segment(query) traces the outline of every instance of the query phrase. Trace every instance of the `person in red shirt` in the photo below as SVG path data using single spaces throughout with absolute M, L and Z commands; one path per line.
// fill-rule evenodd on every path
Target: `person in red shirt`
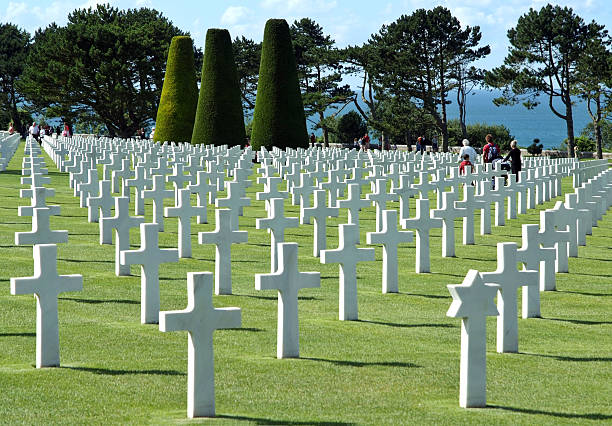
M 464 154 L 463 160 L 460 164 L 459 169 L 460 174 L 464 175 L 466 172 L 465 173 L 465 168 L 466 166 L 470 166 L 471 167 L 471 171 L 473 174 L 474 170 L 474 167 L 472 163 L 470 161 L 469 156 L 468 154 Z
M 482 159 L 484 163 L 491 163 L 493 159 L 499 156 L 500 151 L 498 146 L 493 140 L 492 134 L 487 134 L 485 138 L 486 142 L 487 142 L 483 148 Z M 493 149 L 496 155 L 491 156 L 489 151 Z

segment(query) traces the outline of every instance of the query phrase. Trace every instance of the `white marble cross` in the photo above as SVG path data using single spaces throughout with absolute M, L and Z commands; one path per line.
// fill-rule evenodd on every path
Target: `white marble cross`
M 280 243 L 278 247 L 279 267 L 275 272 L 268 274 L 255 274 L 255 289 L 260 290 L 278 290 L 277 352 L 277 358 L 299 358 L 299 331 L 298 308 L 298 293 L 301 288 L 320 288 L 320 272 L 298 272 L 298 243 Z
M 592 235 L 592 215 L 591 211 L 583 208 L 580 208 L 577 201 L 577 193 L 569 193 L 565 195 L 565 204 L 566 208 L 571 209 L 575 209 L 577 217 L 577 241 L 578 245 L 582 246 L 586 246 L 586 235 Z
M 102 217 L 99 222 L 100 234 L 100 244 L 112 244 L 112 230 L 115 229 L 115 234 L 116 238 L 115 245 L 115 272 L 117 276 L 123 276 L 130 275 L 130 266 L 121 264 L 120 252 L 129 249 L 130 245 L 130 229 L 138 226 L 144 222 L 144 218 L 140 216 L 133 217 L 129 215 L 129 197 L 115 197 L 115 216 L 111 217 Z
M 462 319 L 461 334 L 460 383 L 460 406 L 465 408 L 480 407 L 486 407 L 486 317 L 499 315 L 494 301 L 498 286 L 485 284 L 481 276 L 477 270 L 469 270 L 461 285 L 447 285 L 453 300 L 446 316 Z
M 152 199 L 153 209 L 153 218 L 152 216 L 153 223 L 157 224 L 160 232 L 164 232 L 164 200 L 174 198 L 174 191 L 166 188 L 164 175 L 152 175 L 153 182 L 152 189 L 143 191 L 142 195 L 144 199 Z
M 301 224 L 310 223 L 310 219 L 314 218 L 314 231 L 313 254 L 314 257 L 319 257 L 320 251 L 326 249 L 326 225 L 327 217 L 338 217 L 338 207 L 328 207 L 326 204 L 325 190 L 316 190 L 314 193 L 314 202 L 313 207 L 305 208 L 301 208 L 300 222 Z
M 50 208 L 50 216 L 59 215 L 61 210 L 59 205 L 46 205 L 46 197 L 55 192 L 51 188 L 39 187 L 33 187 L 30 189 L 31 195 L 31 206 L 18 206 L 18 215 L 21 216 L 29 217 L 33 216 L 34 208 Z
M 458 199 L 458 193 L 453 187 L 453 191 L 443 193 L 442 196 L 441 208 L 430 211 L 432 217 L 442 219 L 442 257 L 455 257 L 455 219 L 462 216 L 465 209 L 455 209 L 454 204 Z
M 188 186 L 189 190 L 197 195 L 197 202 L 199 206 L 204 208 L 203 213 L 198 218 L 198 224 L 208 223 L 207 214 L 207 200 L 209 200 L 211 204 L 214 204 L 216 197 L 217 189 L 216 191 L 216 186 L 209 182 L 208 173 L 201 170 L 197 172 L 196 183 Z
M 382 293 L 396 293 L 399 291 L 398 286 L 398 246 L 399 244 L 413 241 L 414 233 L 410 231 L 398 231 L 398 212 L 395 210 L 384 210 L 383 214 L 381 231 L 377 232 L 369 232 L 366 234 L 367 244 L 383 244 Z
M 362 208 L 366 208 L 370 206 L 371 202 L 361 198 L 361 185 L 354 183 L 348 184 L 348 191 L 347 198 L 338 200 L 336 204 L 338 208 L 344 208 L 348 209 L 347 219 L 349 224 L 354 224 L 359 226 L 359 213 Z
M 173 173 L 165 178 L 167 182 L 172 182 L 173 184 L 175 196 L 175 204 L 177 204 L 179 199 L 179 195 L 178 191 L 184 187 L 185 183 L 190 181 L 190 177 L 184 174 L 183 165 L 182 163 L 175 163 L 173 166 Z
M 539 271 L 539 288 L 525 287 L 522 292 L 523 304 L 523 318 L 540 316 L 539 303 L 539 291 L 544 291 L 549 288 L 556 288 L 555 264 L 556 252 L 555 248 L 543 248 L 540 244 L 540 239 L 539 226 L 536 224 L 522 224 L 522 247 L 517 252 L 517 259 L 525 265 L 527 270 L 535 270 Z M 535 308 L 537 305 L 537 310 L 531 312 L 527 309 L 528 305 Z M 528 304 L 529 300 L 534 300 L 534 303 Z
M 534 292 L 538 290 L 539 282 L 538 270 L 517 270 L 517 243 L 497 243 L 497 271 L 480 273 L 485 283 L 499 285 L 497 305 L 499 312 L 497 319 L 497 351 L 501 353 L 518 352 L 518 323 L 517 290 L 524 286 L 531 286 Z
M 382 220 L 383 212 L 387 207 L 387 202 L 394 201 L 398 200 L 398 196 L 394 194 L 387 193 L 387 181 L 386 177 L 381 179 L 376 179 L 374 187 L 374 191 L 366 195 L 366 199 L 371 202 L 376 208 L 376 232 L 381 232 L 382 228 Z
M 430 272 L 430 230 L 434 228 L 442 228 L 443 223 L 441 219 L 431 217 L 429 209 L 429 201 L 426 197 L 416 200 L 416 217 L 407 219 L 401 221 L 402 228 L 407 229 L 415 229 L 417 238 L 416 243 L 416 256 L 415 267 L 416 273 L 421 273 Z
M 553 219 L 555 226 L 561 229 L 569 230 L 568 251 L 569 257 L 578 257 L 578 236 L 577 231 L 578 219 L 577 210 L 567 208 L 563 201 L 557 201 L 551 210 L 554 212 Z
M 288 198 L 288 192 L 278 190 L 282 180 L 280 177 L 272 176 L 269 177 L 261 177 L 257 179 L 259 183 L 264 183 L 264 191 L 256 193 L 256 200 L 261 201 L 265 201 L 265 207 L 267 211 L 269 206 L 268 200 L 275 198 Z
M 98 191 L 98 195 L 94 197 L 90 196 L 87 200 L 88 216 L 88 222 L 93 223 L 99 223 L 100 211 L 102 212 L 102 217 L 110 217 L 114 203 L 113 197 L 111 191 L 111 180 L 103 180 L 98 182 L 99 186 Z
M 178 201 L 175 207 L 167 207 L 164 209 L 165 217 L 178 217 L 178 250 L 180 258 L 188 258 L 192 255 L 191 232 L 191 218 L 202 214 L 203 207 L 191 205 L 191 193 L 189 189 L 178 189 Z
M 12 295 L 21 295 L 35 293 L 37 304 L 36 337 L 36 368 L 60 366 L 59 343 L 58 295 L 63 292 L 81 291 L 83 287 L 83 279 L 81 275 L 58 275 L 57 268 L 57 245 L 53 244 L 35 245 L 33 250 L 34 268 L 34 275 L 30 277 L 10 278 L 10 291 Z
M 89 197 L 98 197 L 99 186 L 98 173 L 97 169 L 89 169 L 88 172 L 88 179 L 86 183 L 79 183 L 78 188 L 80 200 L 80 207 L 87 207 L 87 201 Z
M 478 193 L 479 194 L 474 197 L 476 201 L 481 203 L 480 219 L 480 234 L 483 235 L 487 234 L 491 234 L 491 202 L 493 201 L 493 197 L 491 195 L 491 184 L 489 180 L 483 180 L 478 183 L 479 188 Z
M 248 231 L 242 231 L 232 228 L 231 221 L 231 211 L 226 209 L 217 209 L 215 212 L 215 230 L 211 232 L 198 232 L 198 238 L 199 244 L 216 244 L 215 271 L 215 294 L 219 295 L 224 294 L 228 295 L 232 293 L 231 262 L 231 244 L 248 242 Z
M 412 188 L 418 190 L 421 198 L 428 199 L 430 191 L 436 189 L 436 185 L 432 184 L 429 180 L 429 172 L 419 172 L 419 184 L 412 184 Z
M 145 168 L 142 166 L 137 166 L 135 170 L 135 174 L 134 178 L 128 179 L 125 182 L 125 184 L 128 188 L 128 192 L 130 187 L 135 187 L 135 215 L 145 215 L 145 210 L 143 192 L 151 186 L 151 179 L 146 178 Z
M 211 417 L 215 416 L 214 373 L 213 332 L 218 329 L 241 328 L 241 312 L 239 308 L 232 307 L 226 308 L 214 308 L 212 304 L 212 284 L 213 278 L 211 273 L 203 272 L 198 273 L 192 272 L 187 274 L 188 305 L 185 310 L 160 312 L 160 322 L 159 327 L 161 332 L 180 331 L 188 331 L 188 371 L 187 412 L 189 418 L 200 417 Z
M 284 199 L 280 198 L 269 199 L 270 207 L 267 218 L 260 218 L 256 219 L 256 229 L 268 229 L 271 237 L 271 272 L 276 272 L 278 265 L 278 244 L 284 242 L 284 234 L 286 228 L 294 228 L 299 226 L 299 219 L 296 217 L 285 217 L 284 208 Z
M 463 199 L 454 203 L 456 209 L 460 209 L 464 211 L 463 222 L 463 245 L 471 245 L 475 243 L 474 236 L 474 215 L 476 210 L 486 208 L 485 204 L 488 202 L 475 198 L 475 187 L 470 185 L 465 185 L 463 188 Z
M 331 207 L 336 207 L 336 201 L 343 191 L 346 185 L 343 181 L 340 180 L 339 174 L 334 171 L 330 170 L 328 173 L 328 180 L 325 182 L 319 184 L 319 188 L 324 190 L 329 191 L 328 204 Z
M 218 198 L 214 201 L 217 208 L 222 207 L 229 209 L 230 213 L 232 229 L 236 230 L 239 229 L 239 217 L 242 207 L 246 206 L 250 206 L 250 197 L 241 197 L 244 190 L 241 182 L 229 181 L 226 184 L 227 194 L 226 198 Z
M 417 195 L 419 191 L 411 187 L 412 176 L 409 174 L 402 174 L 399 178 L 399 186 L 395 187 L 392 185 L 391 192 L 399 197 L 399 205 L 400 207 L 399 212 L 400 216 L 400 220 L 407 219 L 409 218 L 409 200 Z
M 494 178 L 495 180 L 495 189 L 490 190 L 489 194 L 495 204 L 495 226 L 505 226 L 505 201 L 509 194 L 512 190 L 505 186 L 503 177 L 498 176 Z
M 545 211 L 540 211 L 540 241 L 543 247 L 550 248 L 556 248 L 557 253 L 555 266 L 556 272 L 568 272 L 568 245 L 570 238 L 570 230 L 560 230 L 556 229 L 555 212 L 551 210 L 547 210 Z M 547 288 L 546 291 L 555 290 L 555 288 Z
M 305 208 L 310 207 L 310 198 L 315 189 L 313 182 L 313 178 L 307 173 L 302 173 L 300 176 L 300 184 L 292 187 L 292 205 L 298 205 Z
M 357 275 L 356 270 L 358 262 L 369 261 L 375 261 L 375 252 L 374 248 L 358 248 L 359 240 L 359 230 L 356 225 L 348 224 L 341 224 L 339 227 L 339 248 L 331 250 L 321 250 L 321 263 L 325 264 L 332 263 L 339 263 L 339 320 L 358 320 L 357 288 Z
M 28 232 L 15 232 L 15 245 L 55 244 L 68 242 L 68 230 L 52 231 L 50 227 L 50 220 L 51 210 L 47 207 L 33 209 L 32 224 L 32 231 Z
M 133 172 L 130 168 L 130 158 L 123 158 L 121 162 L 121 168 L 118 170 L 113 170 L 112 175 L 112 192 L 115 193 L 119 192 L 121 189 L 121 196 L 129 198 L 130 194 L 129 187 L 125 186 L 125 181 L 133 176 Z M 119 178 L 123 179 L 122 180 L 121 185 Z
M 134 250 L 126 250 L 121 252 L 121 263 L 125 265 L 130 265 L 137 264 L 141 265 L 141 323 L 146 324 L 157 324 L 159 319 L 160 300 L 159 277 L 159 268 L 162 263 L 177 262 L 179 261 L 178 249 L 159 249 L 159 230 L 158 225 L 151 223 L 142 223 L 140 226 L 140 235 L 141 245 L 140 249 Z

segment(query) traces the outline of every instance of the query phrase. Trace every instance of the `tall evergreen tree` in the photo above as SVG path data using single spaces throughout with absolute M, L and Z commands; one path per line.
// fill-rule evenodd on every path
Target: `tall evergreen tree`
M 515 28 L 508 30 L 508 38 L 510 43 L 509 52 L 502 66 L 494 69 L 486 74 L 486 81 L 490 86 L 503 89 L 503 95 L 495 100 L 496 105 L 513 105 L 521 101 L 529 110 L 539 104 L 538 97 L 543 94 L 552 112 L 566 122 L 568 155 L 572 157 L 575 155 L 573 105 L 572 94 L 576 93 L 576 87 L 580 80 L 577 67 L 591 40 L 605 37 L 604 27 L 594 22 L 586 23 L 568 7 L 553 6 L 549 4 L 537 11 L 533 9 L 520 17 Z M 555 105 L 555 98 L 563 104 L 561 109 Z
M 229 32 L 224 29 L 209 29 L 206 36 L 206 40 L 200 90 L 195 123 L 191 140 L 194 145 L 198 143 L 220 145 L 226 144 L 230 146 L 241 145 L 245 144 L 245 130 L 239 82 L 232 50 L 232 43 Z
M 164 81 L 156 119 L 156 127 L 154 135 L 154 141 L 186 142 L 191 140 L 197 104 L 197 85 L 194 66 L 193 45 L 191 38 L 187 36 L 177 36 L 172 39 L 169 50 Z
M 232 42 L 232 48 L 239 81 L 243 108 L 250 115 L 255 106 L 259 69 L 261 54 L 261 43 L 256 43 L 252 40 L 243 36 L 240 38 L 236 37 Z
M 18 81 L 26 65 L 26 61 L 30 45 L 30 35 L 27 31 L 19 29 L 16 25 L 8 23 L 6 24 L 0 24 L 0 108 L 6 110 L 8 113 L 6 118 L 13 121 L 15 128 L 21 130 L 22 126 L 29 123 L 21 123 L 21 115 L 18 110 L 18 104 L 24 99 L 18 89 Z
M 288 23 L 283 19 L 269 19 L 266 24 L 264 32 L 256 102 L 254 114 L 252 133 L 252 146 L 256 150 L 263 146 L 270 149 L 274 146 L 279 147 L 308 147 L 308 139 L 306 123 L 298 79 L 295 59 Z

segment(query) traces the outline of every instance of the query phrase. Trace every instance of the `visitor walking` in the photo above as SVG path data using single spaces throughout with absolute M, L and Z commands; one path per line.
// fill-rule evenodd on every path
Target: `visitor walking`
M 460 150 L 459 155 L 461 160 L 463 160 L 466 153 L 469 157 L 469 161 L 473 164 L 472 165 L 476 163 L 477 154 L 474 148 L 470 146 L 470 143 L 468 139 L 463 139 L 462 144 L 463 145 Z
M 68 125 L 66 123 L 64 126 L 64 130 L 63 130 L 61 135 L 64 137 L 71 137 L 70 129 Z
M 470 157 L 467 153 L 463 155 L 463 160 L 460 164 L 459 169 L 459 171 L 461 175 L 465 175 L 466 173 L 465 169 L 468 165 L 471 169 L 472 174 L 474 171 L 474 166 L 472 162 L 470 161 Z
M 420 135 L 417 139 L 416 144 L 416 152 L 420 152 L 421 150 L 422 137 Z
M 432 139 L 432 152 L 438 152 L 438 137 L 434 135 L 434 137 Z
M 492 163 L 496 159 L 500 157 L 500 153 L 499 146 L 495 143 L 491 134 L 487 134 L 485 138 L 486 142 L 485 146 L 483 148 L 483 163 Z
M 426 138 L 423 134 L 423 136 L 421 136 L 421 140 L 420 149 L 421 154 L 423 155 L 426 150 Z
M 519 179 L 519 173 L 522 169 L 521 164 L 521 150 L 517 146 L 517 140 L 513 140 L 510 144 L 511 148 L 509 152 L 503 160 L 505 163 L 509 158 L 511 161 L 511 172 L 516 175 L 517 183 Z
M 11 121 L 9 125 L 8 131 L 11 136 L 15 131 L 13 122 Z
M 316 142 L 316 137 L 314 133 L 311 133 L 310 138 L 310 143 L 313 148 Z
M 39 127 L 36 122 L 33 122 L 29 129 L 28 134 L 32 137 L 38 142 L 40 143 L 39 137 L 40 133 L 40 131 Z

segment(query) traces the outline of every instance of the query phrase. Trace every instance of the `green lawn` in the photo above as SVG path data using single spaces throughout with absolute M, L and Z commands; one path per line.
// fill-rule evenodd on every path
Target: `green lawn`
M 540 212 L 533 210 L 502 227 L 493 227 L 493 235 L 476 236 L 476 246 L 461 246 L 461 226 L 456 226 L 457 258 L 441 258 L 440 229 L 432 233 L 432 274 L 414 274 L 415 243 L 400 247 L 400 294 L 381 294 L 382 248 L 376 247 L 377 261 L 358 266 L 359 322 L 338 321 L 338 265 L 323 265 L 312 256 L 312 224 L 286 230 L 286 239 L 300 244 L 300 271 L 321 271 L 321 288 L 300 291 L 300 359 L 276 360 L 276 293 L 254 290 L 254 274 L 269 272 L 269 234 L 255 228 L 255 218 L 264 216 L 263 203 L 255 200 L 254 192 L 263 188 L 255 183 L 248 191 L 253 202 L 240 219 L 241 229 L 249 231 L 249 243 L 233 246 L 233 296 L 213 296 L 215 307 L 236 306 L 242 309 L 243 328 L 215 332 L 216 408 L 219 423 L 290 424 L 542 424 L 612 422 L 612 214 L 608 214 L 579 250 L 580 258 L 570 258 L 570 274 L 557 274 L 558 291 L 542 293 L 542 319 L 519 319 L 519 354 L 495 353 L 495 318 L 488 320 L 488 408 L 467 410 L 459 407 L 460 320 L 445 317 L 451 298 L 445 284 L 461 283 L 468 269 L 496 270 L 496 242 L 520 241 L 522 223 L 538 223 Z M 31 230 L 31 218 L 17 216 L 17 206 L 30 203 L 19 197 L 22 144 L 6 172 L 0 174 L 0 244 L 2 256 L 0 304 L 0 423 L 106 423 L 165 423 L 186 421 L 187 333 L 161 333 L 155 325 L 140 325 L 140 267 L 134 266 L 131 278 L 114 276 L 114 246 L 98 244 L 98 224 L 87 223 L 87 211 L 80 208 L 68 185 L 68 174 L 58 172 L 46 156 L 55 196 L 50 203 L 62 205 L 62 216 L 51 218 L 52 229 L 69 229 L 69 243 L 58 246 L 60 274 L 80 273 L 84 278 L 84 291 L 60 295 L 59 307 L 62 368 L 35 369 L 35 297 L 9 295 L 9 278 L 33 275 L 32 247 L 14 247 L 14 232 Z M 161 310 L 185 309 L 187 271 L 214 271 L 214 245 L 198 246 L 196 232 L 214 229 L 214 211 L 209 209 L 209 225 L 192 224 L 193 258 L 162 266 L 161 272 Z M 160 235 L 161 246 L 177 247 L 177 219 L 166 219 L 166 232 Z M 346 212 L 328 226 L 328 249 L 337 247 L 337 224 L 346 222 Z M 361 213 L 362 237 L 375 226 L 373 207 Z M 299 216 L 297 207 L 287 206 L 287 216 Z M 133 229 L 133 248 L 139 247 L 138 231 Z M 572 190 L 570 179 L 564 180 L 564 191 Z M 151 219 L 151 208 L 147 204 L 147 221 Z M 554 206 L 553 200 L 538 209 Z

